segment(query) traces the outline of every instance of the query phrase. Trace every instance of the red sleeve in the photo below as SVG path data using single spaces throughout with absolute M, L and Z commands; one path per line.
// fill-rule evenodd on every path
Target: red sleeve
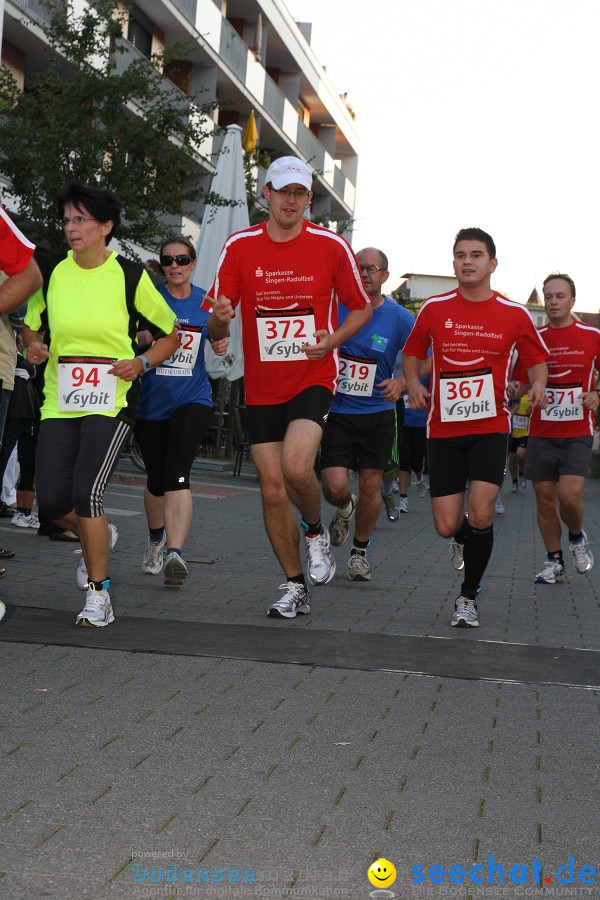
M 241 294 L 241 286 L 234 266 L 232 250 L 228 247 L 229 241 L 228 239 L 220 255 L 219 262 L 213 283 L 207 293 L 216 300 L 220 296 L 228 297 L 235 309 L 239 301 Z M 202 308 L 208 310 L 212 309 L 205 299 Z
M 532 366 L 547 361 L 550 356 L 548 349 L 543 339 L 533 324 L 527 312 L 526 319 L 527 324 L 524 326 L 523 331 L 517 342 L 516 347 L 519 359 L 524 367 L 527 369 Z
M 16 275 L 24 270 L 33 255 L 35 247 L 20 231 L 10 219 L 2 207 L 0 207 L 0 268 L 9 276 Z
M 524 383 L 528 383 L 528 377 L 527 368 L 521 358 L 517 357 L 516 361 L 513 368 L 511 375 L 512 380 L 517 381 Z
M 349 310 L 365 308 L 371 301 L 364 287 L 357 260 L 351 248 L 342 237 L 340 241 L 341 249 L 340 258 L 334 281 L 334 286 L 338 300 Z
M 404 355 L 416 357 L 422 359 L 426 359 L 431 346 L 431 338 L 426 319 L 425 307 L 423 307 L 419 313 L 412 329 L 404 346 L 403 351 Z

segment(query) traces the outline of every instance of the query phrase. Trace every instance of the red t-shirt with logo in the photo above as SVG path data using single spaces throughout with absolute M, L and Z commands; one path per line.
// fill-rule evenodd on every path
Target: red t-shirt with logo
M 362 309 L 371 301 L 363 286 L 357 261 L 348 243 L 340 236 L 324 228 L 305 221 L 299 236 L 287 242 L 275 242 L 269 237 L 265 222 L 230 236 L 222 251 L 213 285 L 208 293 L 213 297 L 227 296 L 241 316 L 242 341 L 244 354 L 246 400 L 251 405 L 272 405 L 286 402 L 308 387 L 321 385 L 335 392 L 338 363 L 337 349 L 320 360 L 307 360 L 301 345 L 315 343 L 314 332 L 320 330 L 335 331 L 338 325 L 338 301 L 349 309 Z
M 427 420 L 428 436 L 432 438 L 445 438 L 470 434 L 510 432 L 510 414 L 507 401 L 506 387 L 513 353 L 516 348 L 527 367 L 544 362 L 549 354 L 525 307 L 494 292 L 491 298 L 482 302 L 468 301 L 456 290 L 428 299 L 420 310 L 413 329 L 404 347 L 404 354 L 425 359 L 430 346 L 432 351 L 432 381 Z
M 600 369 L 600 330 L 575 320 L 563 328 L 555 328 L 548 325 L 541 328 L 539 332 L 548 348 L 551 358 L 547 361 L 549 373 L 547 389 L 548 405 L 544 411 L 533 409 L 531 414 L 529 436 L 559 439 L 594 435 L 594 413 L 584 407 L 580 399 L 581 393 L 593 390 L 595 382 L 594 369 Z M 516 380 L 527 381 L 527 376 L 519 359 L 513 373 Z
M 0 269 L 10 276 L 18 274 L 25 269 L 35 250 L 35 245 L 28 240 L 11 220 L 1 206 L 0 208 Z

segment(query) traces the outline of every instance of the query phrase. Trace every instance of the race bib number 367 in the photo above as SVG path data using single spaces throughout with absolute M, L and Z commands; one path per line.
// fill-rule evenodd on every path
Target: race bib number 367
M 314 313 L 312 308 L 302 308 L 304 309 L 273 311 L 256 310 L 257 330 L 261 361 L 266 362 L 274 361 L 279 362 L 306 361 L 307 357 L 302 349 L 305 344 L 313 344 L 315 340 L 314 336 L 315 328 Z
M 496 417 L 496 409 L 493 380 L 490 368 L 484 368 L 478 370 L 451 372 L 440 372 L 440 418 L 442 422 L 463 422 L 476 419 Z
M 58 357 L 58 407 L 60 412 L 115 412 L 117 377 L 107 373 L 116 360 L 109 358 L 85 357 Z

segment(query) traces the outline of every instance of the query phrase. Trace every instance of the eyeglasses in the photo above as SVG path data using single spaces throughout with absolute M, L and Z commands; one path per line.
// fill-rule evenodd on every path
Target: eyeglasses
M 71 218 L 65 217 L 62 218 L 61 221 L 63 227 L 67 227 L 71 223 L 77 226 L 79 226 L 85 222 L 90 221 L 99 221 L 91 217 L 86 217 L 79 215 Z
M 360 272 L 365 271 L 370 274 L 372 274 L 380 271 L 384 271 L 382 267 L 374 265 L 359 265 Z
M 287 200 L 291 199 L 306 200 L 309 196 L 311 192 L 305 189 L 293 190 L 289 188 L 277 189 L 271 186 L 270 190 L 274 192 L 283 196 Z
M 160 262 L 161 266 L 166 267 L 171 266 L 174 262 L 179 266 L 186 266 L 193 262 L 193 258 L 186 254 L 179 254 L 175 256 L 165 254 L 160 256 Z

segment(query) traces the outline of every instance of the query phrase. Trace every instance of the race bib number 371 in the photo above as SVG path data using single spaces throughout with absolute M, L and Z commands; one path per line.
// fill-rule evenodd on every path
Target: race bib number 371
M 541 419 L 545 421 L 565 421 L 582 420 L 584 416 L 584 409 L 582 401 L 582 387 L 581 383 L 561 384 L 548 382 L 546 393 L 548 400 L 547 407 L 540 411 Z
M 58 357 L 58 407 L 60 412 L 115 412 L 117 377 L 107 373 L 116 360 L 109 358 L 85 357 Z
M 496 417 L 496 406 L 492 373 L 490 367 L 477 370 L 452 372 L 440 372 L 440 418 L 442 422 L 463 422 L 476 419 Z
M 314 336 L 315 328 L 314 313 L 312 308 L 302 308 L 304 309 L 274 311 L 256 310 L 257 330 L 261 361 L 266 362 L 274 361 L 279 362 L 306 361 L 307 357 L 302 349 L 305 344 L 313 344 L 315 340 Z

